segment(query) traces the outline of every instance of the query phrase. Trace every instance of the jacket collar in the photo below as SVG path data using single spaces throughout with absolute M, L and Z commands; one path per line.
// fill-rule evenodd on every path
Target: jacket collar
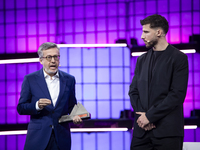
M 60 90 L 59 94 L 55 107 L 56 108 L 59 103 L 60 102 L 62 98 L 67 85 L 69 83 L 69 79 L 68 76 L 67 76 L 61 71 L 59 71 L 59 75 L 60 85 Z

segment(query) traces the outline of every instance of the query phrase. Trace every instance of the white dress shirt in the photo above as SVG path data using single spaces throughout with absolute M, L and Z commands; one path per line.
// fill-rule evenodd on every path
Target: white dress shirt
M 55 106 L 59 95 L 60 89 L 60 84 L 58 71 L 53 77 L 49 76 L 43 69 L 44 75 L 45 80 L 47 84 L 47 85 L 51 98 L 54 108 Z M 36 108 L 37 110 L 41 110 L 38 106 L 38 100 L 36 103 Z

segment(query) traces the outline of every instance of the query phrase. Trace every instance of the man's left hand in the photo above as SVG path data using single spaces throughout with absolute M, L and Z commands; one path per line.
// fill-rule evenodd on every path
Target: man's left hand
M 140 115 L 140 116 L 137 120 L 138 126 L 142 128 L 143 128 L 148 124 L 150 123 L 146 116 L 146 113 L 144 112 L 137 112 L 135 113 Z
M 82 123 L 82 119 L 77 115 L 78 116 L 74 116 L 73 119 L 73 123 L 76 124 L 81 124 Z

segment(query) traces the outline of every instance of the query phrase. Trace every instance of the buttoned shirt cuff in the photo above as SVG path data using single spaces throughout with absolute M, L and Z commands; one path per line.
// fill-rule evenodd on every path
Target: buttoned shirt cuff
M 39 108 L 38 104 L 38 100 L 36 103 L 36 110 L 39 111 L 43 109 Z

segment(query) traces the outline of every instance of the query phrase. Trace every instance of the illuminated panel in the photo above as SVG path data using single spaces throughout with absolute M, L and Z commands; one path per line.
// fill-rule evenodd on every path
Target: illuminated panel
M 196 50 L 194 49 L 187 49 L 183 50 L 179 50 L 186 54 L 192 53 L 196 53 Z M 139 56 L 147 52 L 132 52 L 131 55 L 134 56 Z
M 57 44 L 59 48 L 60 47 L 89 47 L 87 48 L 92 47 L 125 47 L 128 45 L 124 43 L 120 43 L 118 44 Z
M 106 132 L 121 131 L 128 131 L 128 128 L 71 128 L 70 131 L 73 132 Z M 27 130 L 20 130 L 16 131 L 0 131 L 0 135 L 16 135 L 27 134 Z M 183 129 L 197 129 L 197 125 L 187 125 L 183 127 L 185 128 Z
M 120 131 L 128 131 L 128 128 L 71 128 L 70 131 L 73 132 L 105 132 Z M 20 130 L 16 131 L 0 131 L 0 135 L 16 135 L 27 134 L 27 130 Z
M 100 45 L 95 44 L 95 46 L 101 46 L 88 48 L 87 44 L 83 47 L 73 47 L 77 45 L 67 45 L 70 47 L 61 47 L 60 50 L 61 59 L 60 62 L 60 69 L 69 73 L 76 77 L 76 93 L 78 101 L 82 103 L 91 114 L 92 118 L 94 119 L 98 118 L 99 119 L 119 118 L 121 110 L 130 109 L 130 104 L 128 94 L 128 89 L 130 82 L 130 50 L 126 47 L 115 47 L 117 44 L 113 44 L 114 47 L 106 47 L 111 46 L 110 44 Z M 93 44 L 89 46 L 94 46 Z

